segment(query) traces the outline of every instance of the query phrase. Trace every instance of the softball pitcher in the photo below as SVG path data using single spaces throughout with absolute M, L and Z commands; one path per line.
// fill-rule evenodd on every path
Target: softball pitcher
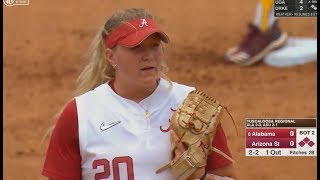
M 131 8 L 115 12 L 106 22 L 97 34 L 94 40 L 91 58 L 79 77 L 79 85 L 76 92 L 76 96 L 67 104 L 56 123 L 52 133 L 43 168 L 42 174 L 52 180 L 98 180 L 102 179 L 127 180 L 167 180 L 174 179 L 170 170 L 168 169 L 160 173 L 156 173 L 157 169 L 171 160 L 170 149 L 170 137 L 177 142 L 177 149 L 175 153 L 178 157 L 185 151 L 183 144 L 179 143 L 174 132 L 170 131 L 170 118 L 190 92 L 196 88 L 170 81 L 165 74 L 167 68 L 165 62 L 162 42 L 169 43 L 169 37 L 159 29 L 154 17 L 144 9 Z M 208 157 L 206 168 L 200 168 L 187 179 L 230 179 L 235 178 L 232 162 L 224 157 L 217 153 L 211 153 Z M 212 142 L 213 146 L 231 157 L 224 132 L 220 124 L 217 128 L 217 132 Z

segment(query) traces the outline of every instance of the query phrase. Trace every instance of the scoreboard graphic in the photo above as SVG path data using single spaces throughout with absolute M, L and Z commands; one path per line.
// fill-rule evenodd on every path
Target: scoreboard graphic
M 317 17 L 317 0 L 274 0 L 274 16 L 277 17 Z
M 316 118 L 291 118 L 271 119 L 247 118 L 245 123 L 245 134 L 246 156 L 317 156 L 317 123 Z

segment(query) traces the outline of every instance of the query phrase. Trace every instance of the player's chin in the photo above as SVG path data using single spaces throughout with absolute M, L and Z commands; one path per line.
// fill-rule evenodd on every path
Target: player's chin
M 159 73 L 158 73 L 154 72 L 156 73 L 141 74 L 140 77 L 140 82 L 147 86 L 155 85 L 153 84 L 158 80 L 160 76 Z
M 151 86 L 155 84 L 159 77 L 160 76 L 146 76 L 142 78 L 141 81 L 143 84 L 147 86 Z

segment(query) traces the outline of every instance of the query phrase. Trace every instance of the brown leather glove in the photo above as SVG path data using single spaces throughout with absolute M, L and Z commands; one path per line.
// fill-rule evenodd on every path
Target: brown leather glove
M 217 126 L 221 119 L 223 108 L 219 103 L 219 102 L 202 92 L 197 90 L 190 92 L 179 108 L 174 113 L 170 120 L 170 127 L 176 134 L 179 137 L 180 141 L 187 149 L 177 161 L 173 161 L 157 170 L 156 173 L 158 173 L 165 169 L 170 168 L 175 178 L 181 180 L 185 180 L 199 168 L 206 166 L 207 160 L 207 156 L 213 151 L 215 151 L 222 155 L 231 161 L 233 161 L 230 157 L 212 146 L 212 142 L 215 135 Z M 172 161 L 175 157 L 174 151 L 176 147 L 174 142 L 171 139 L 171 149 Z

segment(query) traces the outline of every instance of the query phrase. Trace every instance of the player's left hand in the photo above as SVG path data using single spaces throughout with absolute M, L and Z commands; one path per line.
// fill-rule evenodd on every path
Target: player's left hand
M 174 151 L 175 155 L 173 160 L 174 162 L 178 160 L 187 149 L 184 146 L 180 141 L 179 143 L 179 139 L 175 132 L 172 130 L 170 130 L 170 135 L 172 139 L 173 142 L 175 142 L 176 147 Z M 201 167 L 190 176 L 189 177 L 187 180 L 192 180 L 199 179 L 205 172 L 205 167 Z

